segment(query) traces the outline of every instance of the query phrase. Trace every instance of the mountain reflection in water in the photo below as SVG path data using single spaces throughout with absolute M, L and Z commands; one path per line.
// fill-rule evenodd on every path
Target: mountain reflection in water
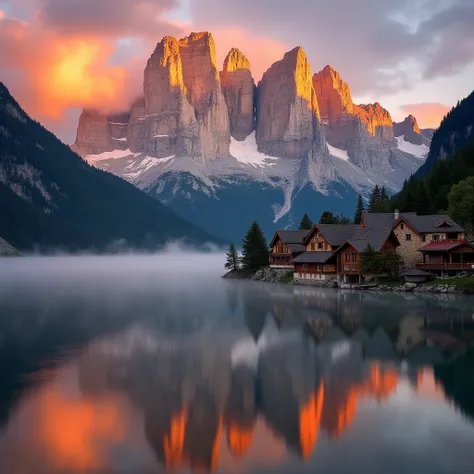
M 304 472 L 308 469 L 332 472 L 468 472 L 474 461 L 471 444 L 474 437 L 474 352 L 470 346 L 474 333 L 471 298 L 446 296 L 385 295 L 269 285 L 246 282 L 223 282 L 213 277 L 199 283 L 199 291 L 182 296 L 182 285 L 160 285 L 146 274 L 146 283 L 135 273 L 135 284 L 125 283 L 127 278 L 92 284 L 57 282 L 57 291 L 46 299 L 42 288 L 35 287 L 19 292 L 0 292 L 1 336 L 0 349 L 0 460 L 2 471 L 10 474 L 190 472 Z

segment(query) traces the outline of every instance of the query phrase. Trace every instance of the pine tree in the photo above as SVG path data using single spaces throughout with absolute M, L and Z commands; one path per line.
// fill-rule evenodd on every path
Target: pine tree
M 373 213 L 373 212 L 377 212 L 377 207 L 381 200 L 381 195 L 380 188 L 376 185 L 373 190 L 370 197 L 369 202 L 369 207 L 368 212 Z
M 322 224 L 338 224 L 340 223 L 338 217 L 335 215 L 330 211 L 324 211 L 321 215 L 319 223 Z
M 305 213 L 300 224 L 299 229 L 302 230 L 311 230 L 313 226 L 313 223 L 309 217 L 308 214 Z
M 253 222 L 253 223 L 245 236 L 243 241 L 242 252 L 242 264 L 245 270 L 250 271 L 255 271 L 264 266 L 268 265 L 268 245 L 263 232 L 257 222 Z
M 361 194 L 359 194 L 355 213 L 354 218 L 354 224 L 360 224 L 361 222 L 361 217 L 362 211 L 363 213 L 365 209 L 363 200 Z
M 239 270 L 240 266 L 240 258 L 236 249 L 235 244 L 231 243 L 226 254 L 226 261 L 225 268 L 234 271 Z
M 380 194 L 380 200 L 381 202 L 385 201 L 389 199 L 389 196 L 386 190 L 385 186 L 384 185 L 381 189 Z
M 415 198 L 414 209 L 418 214 L 422 215 L 426 215 L 431 213 L 431 205 L 427 190 L 423 180 L 418 182 L 416 189 L 416 194 Z

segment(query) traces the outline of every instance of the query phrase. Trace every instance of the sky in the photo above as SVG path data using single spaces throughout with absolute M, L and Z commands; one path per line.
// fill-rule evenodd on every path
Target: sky
M 124 110 L 141 93 L 145 64 L 157 44 L 165 34 L 181 38 L 193 31 L 210 31 L 213 35 L 220 65 L 230 48 L 237 47 L 249 58 L 254 78 L 258 81 L 266 70 L 286 52 L 298 45 L 304 48 L 314 73 L 329 63 L 350 86 L 355 103 L 380 102 L 398 122 L 409 114 L 415 115 L 421 127 L 436 127 L 445 113 L 459 100 L 468 95 L 474 88 L 474 0 L 149 0 L 0 0 L 0 79 L 30 115 L 51 130 L 66 143 L 74 142 L 81 107 L 92 107 L 110 111 Z

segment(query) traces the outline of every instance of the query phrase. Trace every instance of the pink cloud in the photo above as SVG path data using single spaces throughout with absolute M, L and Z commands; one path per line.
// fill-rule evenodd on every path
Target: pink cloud
M 286 51 L 291 49 L 283 43 L 271 39 L 267 37 L 253 35 L 242 29 L 234 27 L 228 28 L 214 28 L 211 32 L 216 43 L 217 57 L 219 68 L 221 69 L 226 55 L 232 47 L 238 48 L 249 59 L 254 80 L 258 82 L 261 78 L 264 72 L 275 62 L 281 59 Z
M 399 107 L 402 112 L 406 115 L 410 114 L 416 117 L 418 123 L 421 128 L 437 128 L 443 118 L 451 108 L 450 106 L 440 103 L 419 103 L 415 104 L 406 104 Z

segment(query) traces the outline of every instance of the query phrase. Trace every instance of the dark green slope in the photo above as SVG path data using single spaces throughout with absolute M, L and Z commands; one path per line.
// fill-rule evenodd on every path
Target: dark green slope
M 470 95 L 458 103 L 446 116 L 441 123 L 439 128 L 434 133 L 432 139 L 428 156 L 425 162 L 415 174 L 417 178 L 424 177 L 435 165 L 440 158 L 445 158 L 453 156 L 459 150 L 465 147 L 470 143 L 474 141 L 474 91 Z
M 72 251 L 83 249 L 107 250 L 116 248 L 119 242 L 124 247 L 155 249 L 169 240 L 181 239 L 191 244 L 200 244 L 219 241 L 206 232 L 183 219 L 165 206 L 118 177 L 92 167 L 38 123 L 29 118 L 11 96 L 5 86 L 0 82 L 0 235 L 20 250 L 45 250 L 60 249 Z

